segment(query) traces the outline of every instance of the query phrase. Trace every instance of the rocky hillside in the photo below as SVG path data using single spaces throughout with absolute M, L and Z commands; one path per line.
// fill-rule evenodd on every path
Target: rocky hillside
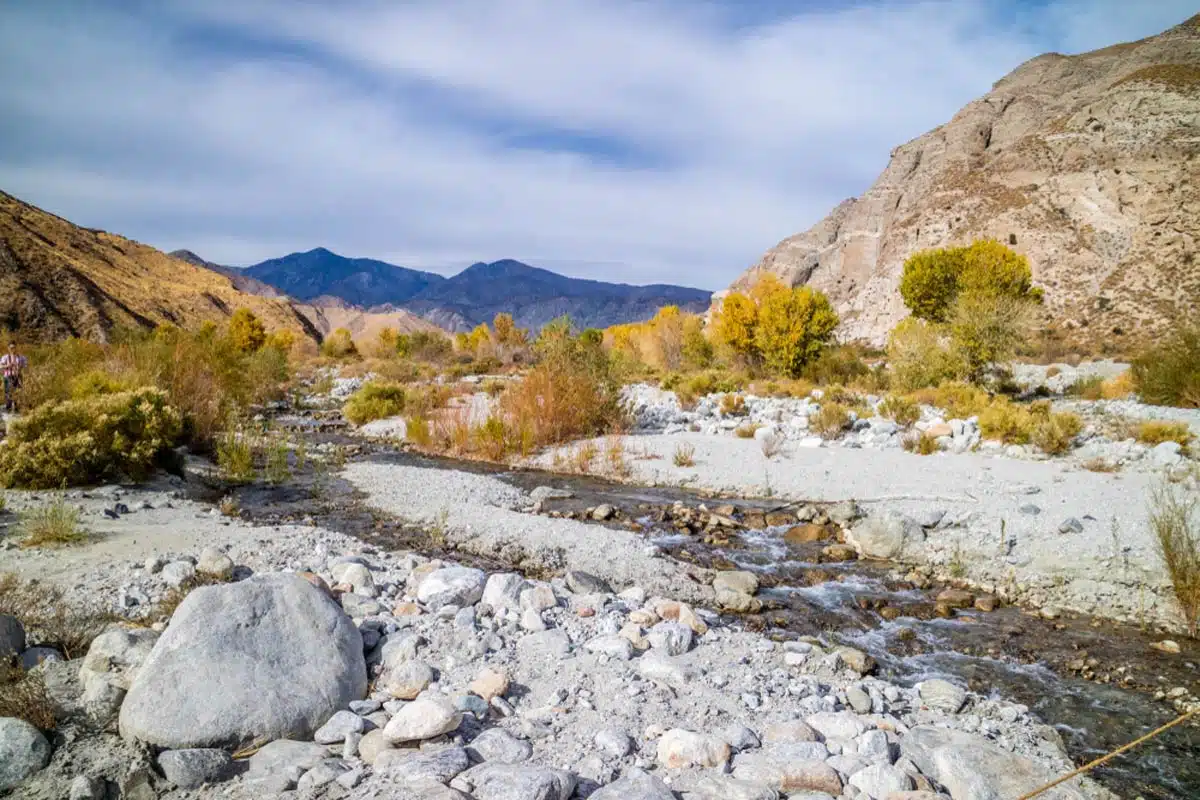
M 903 262 L 913 251 L 993 236 L 1029 257 L 1036 282 L 1046 288 L 1046 325 L 1062 329 L 1081 343 L 1131 345 L 1152 335 L 1181 313 L 1195 313 L 1200 299 L 1200 261 L 1195 256 L 1200 224 L 1200 15 L 1157 36 L 1078 55 L 1045 54 L 1024 63 L 943 125 L 894 150 L 886 170 L 863 196 L 845 201 L 811 229 L 782 241 L 730 287 L 745 288 L 762 272 L 774 272 L 793 285 L 808 283 L 828 293 L 843 317 L 842 338 L 880 341 L 906 311 L 897 289 Z
M 400 333 L 410 333 L 420 330 L 437 331 L 439 326 L 404 309 L 390 309 L 378 307 L 368 311 L 352 305 L 342 299 L 327 297 L 316 298 L 309 303 L 297 304 L 297 308 L 323 336 L 339 328 L 347 329 L 357 341 L 373 341 L 383 328 L 390 328 Z
M 498 312 L 512 313 L 518 325 L 535 330 L 557 317 L 567 314 L 580 327 L 606 327 L 614 324 L 650 319 L 661 305 L 678 305 L 686 310 L 700 311 L 706 308 L 711 296 L 707 291 L 671 285 L 636 286 L 572 278 L 512 260 L 503 260 L 491 263 L 476 263 L 453 277 L 431 286 L 403 305 L 449 329 L 462 330 L 483 322 L 490 322 Z
M 226 277 L 173 258 L 149 246 L 99 230 L 82 228 L 0 191 L 0 322 L 7 330 L 16 332 L 25 340 L 44 341 L 73 336 L 104 341 L 116 328 L 149 328 L 164 322 L 192 328 L 205 321 L 223 322 L 237 307 L 250 307 L 271 329 L 286 328 L 315 337 L 314 328 L 287 303 L 238 291 Z
M 268 284 L 249 276 L 241 269 L 218 264 L 206 260 L 191 250 L 181 249 L 167 253 L 172 257 L 221 274 L 229 278 L 234 287 L 241 291 L 265 297 L 278 298 L 287 298 L 285 293 Z

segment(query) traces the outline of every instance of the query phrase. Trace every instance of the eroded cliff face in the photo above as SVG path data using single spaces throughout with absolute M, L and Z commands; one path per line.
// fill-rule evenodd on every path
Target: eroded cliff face
M 1180 315 L 1200 312 L 1200 255 L 1196 255 L 1200 221 L 1200 15 L 1158 36 L 1075 56 L 1043 55 L 1026 62 L 942 126 L 893 150 L 888 167 L 864 196 L 845 201 L 814 227 L 779 243 L 729 288 L 745 289 L 763 272 L 775 273 L 791 285 L 807 283 L 827 293 L 843 318 L 839 337 L 882 343 L 889 329 L 907 314 L 897 289 L 904 261 L 914 251 L 994 237 L 1029 257 L 1035 281 L 1046 290 L 1045 324 L 1086 343 L 1130 346 L 1149 338 Z

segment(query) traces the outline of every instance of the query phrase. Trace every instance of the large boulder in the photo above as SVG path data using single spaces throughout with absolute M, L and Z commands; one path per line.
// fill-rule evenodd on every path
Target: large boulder
M 17 786 L 29 777 L 46 766 L 51 757 L 51 747 L 44 735 L 34 726 L 20 719 L 8 717 L 0 717 L 0 792 L 5 792 Z
M 883 511 L 868 516 L 846 532 L 847 542 L 855 547 L 860 555 L 867 558 L 894 560 L 901 560 L 906 548 L 924 540 L 924 533 L 918 525 L 906 516 L 895 512 Z
M 1057 775 L 1039 763 L 1020 755 L 1005 750 L 981 736 L 949 729 L 924 726 L 912 729 L 901 741 L 901 753 L 915 763 L 923 774 L 942 784 L 954 800 L 1006 800 L 1024 795 L 1050 782 Z M 1085 795 L 1067 783 L 1047 791 L 1039 797 L 1045 800 L 1083 800 Z
M 296 574 L 261 575 L 238 583 L 200 588 L 188 594 L 134 679 L 119 715 L 122 736 L 170 749 L 234 746 L 286 738 L 307 739 L 338 710 L 366 695 L 367 676 L 360 633 L 338 606 L 312 584 Z
M 451 781 L 451 786 L 462 791 L 468 792 L 477 800 L 567 800 L 575 790 L 576 780 L 572 773 L 547 767 L 521 764 L 514 765 L 489 762 L 485 762 L 461 773 Z
M 466 567 L 445 567 L 432 572 L 422 580 L 417 591 L 417 600 L 433 611 L 447 605 L 455 605 L 460 607 L 471 606 L 481 600 L 486 583 L 486 574 L 480 570 Z

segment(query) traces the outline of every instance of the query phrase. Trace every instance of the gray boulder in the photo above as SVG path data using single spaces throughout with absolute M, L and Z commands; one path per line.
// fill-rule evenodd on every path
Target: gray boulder
M 675 793 L 658 778 L 635 768 L 630 770 L 619 779 L 603 787 L 590 795 L 591 800 L 675 800 Z
M 924 532 L 916 523 L 903 515 L 889 511 L 883 511 L 872 515 L 860 521 L 846 532 L 847 542 L 854 546 L 861 556 L 868 558 L 895 560 L 901 558 L 906 547 L 924 541 Z
M 206 783 L 215 783 L 227 777 L 232 766 L 232 760 L 229 753 L 218 749 L 185 749 L 166 751 L 159 755 L 157 762 L 159 767 L 168 781 L 181 789 L 189 790 L 198 788 Z
M 417 598 L 419 602 L 434 611 L 446 605 L 455 605 L 461 607 L 470 606 L 480 601 L 485 587 L 486 577 L 485 573 L 478 569 L 463 567 L 446 567 L 432 572 L 422 580 L 417 591 Z
M 0 614 L 0 657 L 22 653 L 26 646 L 26 637 L 24 628 L 20 621 L 11 615 Z
M 574 775 L 563 770 L 531 765 L 513 765 L 494 763 L 483 763 L 467 770 L 456 777 L 451 783 L 452 787 L 469 794 L 476 800 L 567 800 L 573 793 L 576 783 Z
M 501 728 L 490 728 L 481 732 L 466 748 L 467 753 L 482 762 L 494 762 L 512 764 L 528 760 L 532 754 L 532 746 L 529 741 L 518 739 Z
M 584 595 L 595 594 L 613 594 L 612 588 L 605 580 L 589 573 L 581 571 L 568 571 L 564 576 L 567 587 L 572 593 Z
M 949 729 L 922 726 L 913 729 L 901 741 L 901 754 L 914 762 L 922 773 L 944 786 L 954 800 L 1006 800 L 1024 795 L 1050 782 L 1057 776 L 1044 766 L 1028 758 L 1005 750 L 981 736 Z M 1045 800 L 1083 800 L 1085 795 L 1067 783 L 1047 791 L 1039 797 Z
M 304 773 L 314 768 L 328 758 L 330 753 L 329 748 L 318 744 L 288 740 L 278 740 L 270 742 L 257 751 L 249 760 L 248 769 L 244 777 L 245 781 L 258 784 L 269 791 L 282 792 L 293 787 Z
M 14 788 L 47 765 L 51 756 L 51 746 L 45 737 L 37 728 L 21 719 L 5 717 L 0 719 L 0 793 Z
M 262 575 L 237 583 L 196 589 L 185 599 L 134 679 L 119 713 L 122 736 L 171 749 L 242 745 L 254 741 L 309 737 L 336 712 L 364 696 L 368 684 L 361 635 L 346 615 L 322 592 L 297 574 Z
M 397 782 L 410 785 L 428 783 L 445 784 L 470 766 L 470 760 L 466 751 L 462 747 L 452 746 L 431 752 L 415 751 L 411 749 L 395 749 L 385 750 L 378 754 L 373 765 L 375 772 Z

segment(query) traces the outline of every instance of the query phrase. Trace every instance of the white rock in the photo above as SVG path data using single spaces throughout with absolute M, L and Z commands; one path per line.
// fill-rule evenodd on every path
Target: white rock
M 664 766 L 670 769 L 678 769 L 690 767 L 723 767 L 728 761 L 732 752 L 729 745 L 720 738 L 677 728 L 666 731 L 659 740 L 657 747 L 657 760 Z
M 397 744 L 428 739 L 456 730 L 462 721 L 462 715 L 448 699 L 440 698 L 422 698 L 407 704 L 388 722 L 384 729 L 384 736 L 389 742 Z
M 872 800 L 887 800 L 893 793 L 907 791 L 913 788 L 912 779 L 902 771 L 888 764 L 876 764 L 865 768 L 850 776 L 849 783 L 864 793 Z
M 687 652 L 691 648 L 693 632 L 690 628 L 677 622 L 664 621 L 653 626 L 648 633 L 647 638 L 652 648 L 662 651 L 671 656 L 677 656 Z
M 464 567 L 447 567 L 430 572 L 421 583 L 417 593 L 417 600 L 431 610 L 435 611 L 447 605 L 453 605 L 461 607 L 475 605 L 482 597 L 487 576 L 481 570 Z
M 51 746 L 45 737 L 37 728 L 21 719 L 13 718 L 0 718 L 0 791 L 7 791 L 16 787 L 48 764 L 51 756 Z

